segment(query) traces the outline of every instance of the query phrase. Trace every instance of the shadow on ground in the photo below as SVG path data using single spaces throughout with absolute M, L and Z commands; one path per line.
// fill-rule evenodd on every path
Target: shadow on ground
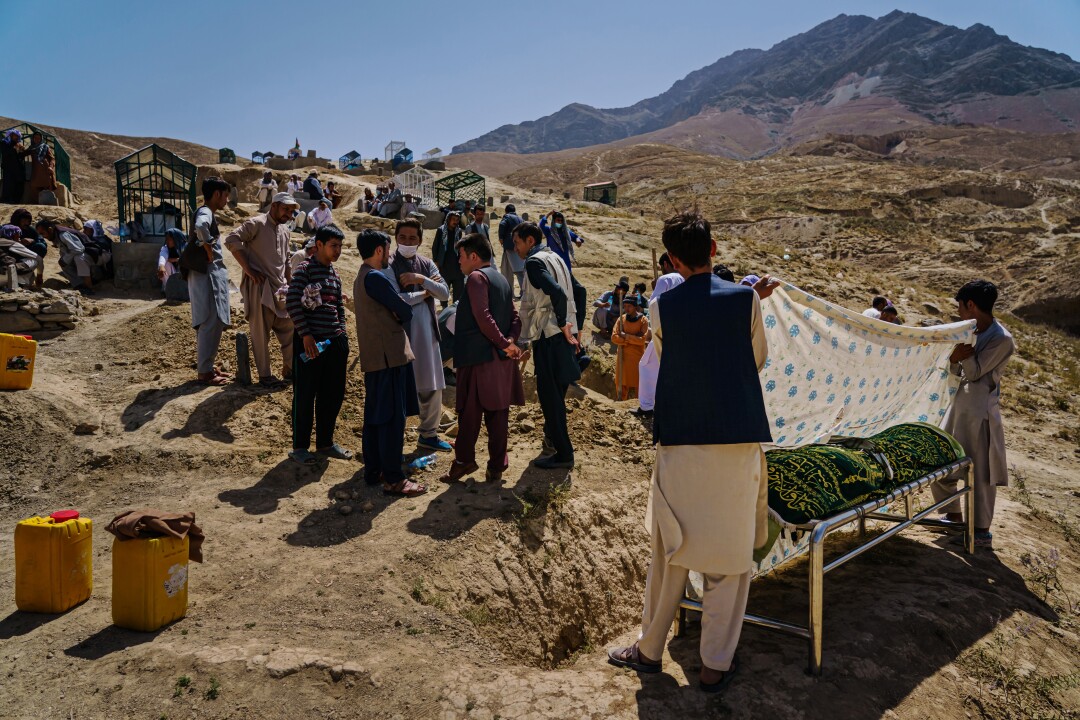
M 65 655 L 90 660 L 97 660 L 116 652 L 153 641 L 161 631 L 143 632 L 124 629 L 113 625 L 104 628 L 90 637 L 64 650 Z
M 146 389 L 139 392 L 129 405 L 122 411 L 121 420 L 125 431 L 130 432 L 140 429 L 154 418 L 166 404 L 175 399 L 198 392 L 205 387 L 193 379 L 175 387 Z
M 270 470 L 252 487 L 226 490 L 218 494 L 218 499 L 242 509 L 248 514 L 257 515 L 268 514 L 276 511 L 282 498 L 291 497 L 293 492 L 303 486 L 320 481 L 328 466 L 328 460 L 322 459 L 315 465 L 303 466 L 286 457 Z
M 698 690 L 700 626 L 692 621 L 685 635 L 669 641 L 670 656 L 683 670 L 690 686 L 678 686 L 670 675 L 642 676 L 637 698 L 640 719 L 658 720 L 679 712 L 701 717 L 737 714 L 740 707 L 766 705 L 779 717 L 878 720 L 887 709 L 895 708 L 921 684 L 997 628 L 1002 621 L 1020 610 L 1054 621 L 1054 611 L 1029 591 L 1024 579 L 985 550 L 968 557 L 953 538 L 941 538 L 938 549 L 905 538 L 895 538 L 825 576 L 825 593 L 823 677 L 807 675 L 808 649 L 805 641 L 745 625 L 738 651 L 739 673 L 719 699 Z M 748 612 L 805 624 L 808 611 L 806 559 L 751 584 Z M 831 546 L 835 552 L 845 545 L 843 538 Z
M 233 383 L 223 387 L 209 396 L 193 409 L 183 427 L 167 431 L 162 435 L 163 439 L 185 438 L 195 435 L 201 435 L 209 440 L 225 443 L 235 442 L 235 437 L 226 424 L 239 410 L 265 393 L 255 389 Z

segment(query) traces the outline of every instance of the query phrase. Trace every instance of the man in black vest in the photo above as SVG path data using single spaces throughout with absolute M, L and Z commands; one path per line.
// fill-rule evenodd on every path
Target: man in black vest
M 644 672 L 659 672 L 667 634 L 681 600 L 690 569 L 704 574 L 701 644 L 701 688 L 708 692 L 720 692 L 735 674 L 734 654 L 740 635 L 753 565 L 753 551 L 767 540 L 767 473 L 761 443 L 772 440 L 758 375 L 769 353 L 756 290 L 719 279 L 711 271 L 712 238 L 709 223 L 695 213 L 685 213 L 666 221 L 662 238 L 671 262 L 686 281 L 662 294 L 654 306 L 651 319 L 654 347 L 660 361 L 656 393 L 654 428 L 656 455 L 646 522 L 652 534 L 652 559 L 647 579 L 641 640 L 628 647 L 609 650 L 610 663 Z M 756 289 L 765 298 L 777 284 L 766 277 Z
M 443 482 L 454 482 L 476 471 L 475 448 L 482 419 L 487 429 L 489 457 L 486 473 L 487 481 L 498 482 L 508 465 L 507 451 L 509 410 L 511 405 L 524 405 L 524 394 L 518 361 L 523 351 L 515 344 L 521 332 L 521 321 L 513 302 L 512 290 L 502 274 L 491 265 L 492 249 L 487 239 L 479 233 L 465 235 L 457 244 L 460 266 L 466 275 L 465 292 L 458 305 L 454 338 L 454 363 L 457 375 L 456 408 L 458 415 L 458 432 L 455 448 L 455 459 L 449 471 L 440 478 Z

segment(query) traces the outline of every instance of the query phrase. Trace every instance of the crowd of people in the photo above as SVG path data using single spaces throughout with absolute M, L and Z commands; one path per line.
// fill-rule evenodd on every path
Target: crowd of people
M 11 204 L 56 204 L 55 196 L 50 200 L 42 196 L 43 193 L 55 194 L 57 190 L 56 171 L 56 162 L 52 147 L 40 132 L 32 132 L 28 146 L 23 147 L 23 134 L 17 129 L 9 129 L 0 139 L 0 169 L 3 179 L 0 189 L 0 203 Z
M 58 267 L 72 288 L 89 295 L 94 293 L 94 283 L 112 276 L 112 241 L 98 220 L 87 220 L 80 230 L 62 225 L 53 220 L 39 219 L 35 224 L 31 211 L 19 207 L 13 212 L 9 222 L 0 227 L 0 271 L 6 272 L 9 267 L 14 269 L 19 285 L 37 289 L 43 285 L 44 264 L 50 244 L 58 250 Z
M 414 497 L 429 491 L 403 467 L 407 417 L 419 416 L 417 450 L 453 455 L 440 481 L 453 484 L 480 470 L 476 447 L 482 426 L 488 435 L 485 479 L 498 484 L 509 466 L 508 443 L 510 408 L 524 404 L 522 366 L 531 359 L 541 415 L 543 452 L 531 463 L 539 469 L 570 470 L 577 461 L 567 422 L 566 395 L 587 362 L 581 335 L 587 304 L 585 289 L 573 275 L 574 253 L 586 240 L 567 226 L 565 214 L 552 211 L 534 224 L 508 204 L 497 232 L 503 258 L 497 267 L 485 206 L 477 203 L 466 218 L 450 209 L 425 253 L 423 224 L 415 218 L 399 219 L 391 234 L 369 228 L 354 238 L 362 263 L 352 285 L 358 361 L 365 388 L 361 448 L 365 481 L 390 495 Z M 665 222 L 660 270 L 651 293 L 625 276 L 593 303 L 596 330 L 619 348 L 618 398 L 638 398 L 638 415 L 651 415 L 656 451 L 647 519 L 652 545 L 640 639 L 608 653 L 610 662 L 642 672 L 659 672 L 663 648 L 691 569 L 704 574 L 701 687 L 716 692 L 732 680 L 755 551 L 765 543 L 767 484 L 762 444 L 773 441 L 758 376 L 769 354 L 760 304 L 779 284 L 769 275 L 740 278 L 714 260 L 711 226 L 698 213 L 683 213 Z M 178 273 L 186 277 L 196 338 L 197 380 L 208 386 L 225 386 L 231 378 L 215 363 L 223 330 L 231 324 L 226 248 L 242 269 L 240 288 L 259 385 L 271 392 L 293 385 L 291 460 L 304 466 L 355 457 L 334 435 L 345 396 L 349 354 L 345 287 L 336 267 L 347 237 L 328 217 L 297 252 L 290 248 L 291 223 L 300 204 L 291 190 L 272 194 L 264 211 L 222 235 L 216 217 L 229 201 L 231 186 L 219 177 L 205 178 L 191 236 L 169 232 L 157 265 L 163 281 Z M 956 295 L 960 317 L 976 321 L 976 343 L 957 346 L 948 360 L 961 384 L 944 428 L 958 439 L 974 462 L 976 542 L 990 547 L 996 488 L 1008 479 L 998 398 L 1000 378 L 1014 348 L 1011 336 L 992 315 L 998 289 L 982 279 L 964 285 Z M 100 223 L 74 230 L 19 209 L 0 233 L 41 260 L 53 243 L 68 279 L 91 288 L 105 253 L 91 254 Z M 453 445 L 440 435 L 444 391 L 452 376 L 459 432 Z M 897 309 L 882 296 L 866 314 L 889 322 Z M 942 500 L 955 490 L 956 477 L 935 484 L 934 497 Z M 280 377 L 271 364 L 271 341 L 281 350 Z M 945 520 L 960 523 L 960 508 L 950 504 Z
M 510 406 L 523 403 L 520 361 L 534 358 L 547 453 L 535 461 L 539 468 L 572 468 L 575 454 L 566 426 L 565 392 L 580 377 L 584 290 L 562 256 L 583 240 L 565 229 L 562 214 L 538 225 L 518 217 L 511 205 L 500 226 L 500 244 L 517 258 L 495 269 L 485 206 L 477 204 L 464 228 L 459 215 L 451 211 L 435 234 L 430 257 L 423 252 L 423 223 L 411 217 L 397 221 L 393 236 L 373 230 L 362 232 L 356 240 L 363 263 L 352 288 L 356 311 L 359 361 L 366 387 L 362 451 L 367 481 L 392 494 L 416 496 L 427 489 L 404 476 L 401 461 L 407 416 L 419 415 L 419 451 L 455 453 L 444 479 L 450 483 L 476 471 L 475 444 L 482 424 L 487 426 L 490 447 L 486 478 L 497 482 L 508 465 L 506 449 Z M 196 336 L 197 380 L 218 387 L 232 379 L 215 362 L 223 329 L 229 325 L 228 277 L 222 254 L 227 247 L 243 271 L 240 286 L 259 385 L 274 392 L 292 382 L 294 395 L 292 460 L 308 466 L 323 457 L 349 459 L 353 453 L 334 442 L 334 428 L 344 392 L 345 358 L 350 354 L 344 324 L 345 295 L 333 264 L 340 255 L 344 234 L 332 221 L 321 223 L 300 251 L 291 252 L 289 227 L 299 203 L 289 191 L 274 194 L 265 212 L 250 218 L 223 237 L 215 216 L 227 203 L 231 187 L 213 176 L 202 183 L 203 203 L 196 212 L 190 251 L 180 237 L 167 239 L 159 260 L 159 276 L 186 273 Z M 457 384 L 458 437 L 453 446 L 439 435 L 446 381 Z M 270 343 L 274 339 L 283 358 L 280 377 L 271 366 Z M 620 333 L 630 338 L 646 320 L 634 317 Z M 515 279 L 520 287 L 519 306 L 512 287 Z M 436 303 L 453 310 L 447 318 Z M 562 253 L 546 243 L 551 237 Z

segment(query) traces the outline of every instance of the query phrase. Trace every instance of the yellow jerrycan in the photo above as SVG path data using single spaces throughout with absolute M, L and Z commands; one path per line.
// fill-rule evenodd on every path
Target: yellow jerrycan
M 0 390 L 9 390 L 28 389 L 32 386 L 36 354 L 37 343 L 28 335 L 17 335 L 0 333 Z
M 188 568 L 189 538 L 180 539 L 169 537 L 123 539 L 114 539 L 112 551 L 113 565 L 112 592 L 112 616 L 114 625 L 140 631 L 154 631 L 185 616 L 188 602 Z
M 89 598 L 92 591 L 92 524 L 89 518 L 81 518 L 76 510 L 66 510 L 53 513 L 48 517 L 32 517 L 18 523 L 14 534 L 16 587 L 16 606 L 21 612 L 62 613 Z

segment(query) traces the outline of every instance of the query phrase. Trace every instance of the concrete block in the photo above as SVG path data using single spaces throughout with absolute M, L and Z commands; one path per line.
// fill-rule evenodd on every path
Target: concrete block
M 157 277 L 157 261 L 161 246 L 156 243 L 118 242 L 113 244 L 113 260 L 115 272 L 114 285 L 119 289 L 152 289 L 160 287 L 160 282 Z
M 422 208 L 417 211 L 424 215 L 423 226 L 424 230 L 434 230 L 439 228 L 442 224 L 445 217 L 443 212 L 439 210 L 431 210 Z

